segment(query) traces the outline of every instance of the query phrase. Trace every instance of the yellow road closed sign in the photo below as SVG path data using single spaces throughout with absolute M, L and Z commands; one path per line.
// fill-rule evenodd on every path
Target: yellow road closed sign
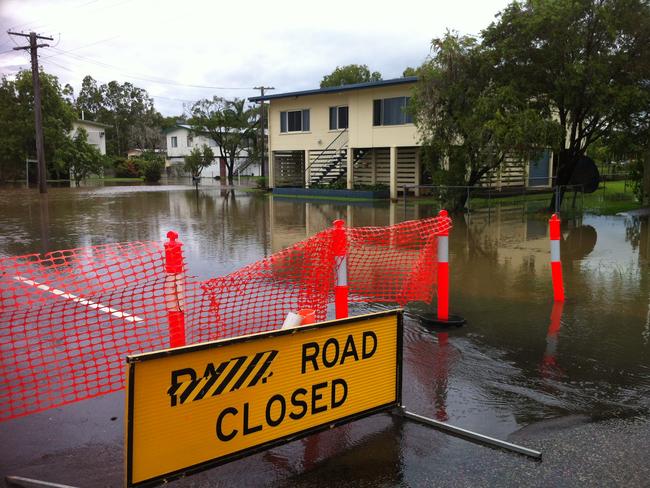
M 127 357 L 126 486 L 152 485 L 235 459 L 284 442 L 393 407 L 400 403 L 402 319 L 401 311 L 397 310 L 315 324 L 295 329 L 265 333 Z

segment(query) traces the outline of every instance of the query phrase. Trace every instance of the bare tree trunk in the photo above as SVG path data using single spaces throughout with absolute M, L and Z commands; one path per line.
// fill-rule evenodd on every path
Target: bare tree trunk
M 572 175 L 580 155 L 575 153 L 569 149 L 560 150 L 557 172 L 556 174 L 555 187 L 560 186 L 559 198 L 557 201 L 559 208 L 561 206 L 566 188 L 562 188 L 569 184 Z M 554 192 L 551 197 L 549 208 L 551 212 L 557 211 L 556 206 L 556 197 Z
M 234 157 L 231 157 L 230 160 L 226 160 L 226 165 L 228 170 L 228 174 L 227 176 L 229 185 L 233 185 L 234 175 L 234 168 L 235 162 Z

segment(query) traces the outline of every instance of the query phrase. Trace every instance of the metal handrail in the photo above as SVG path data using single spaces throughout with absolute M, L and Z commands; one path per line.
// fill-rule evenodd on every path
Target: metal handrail
M 325 151 L 329 150 L 334 143 L 344 134 L 348 134 L 348 129 L 346 128 L 339 133 L 336 138 L 334 138 L 326 148 L 324 148 L 314 161 L 308 165 L 305 169 L 305 173 L 316 163 L 325 152 Z M 347 140 L 344 144 L 339 147 L 339 151 L 348 142 Z

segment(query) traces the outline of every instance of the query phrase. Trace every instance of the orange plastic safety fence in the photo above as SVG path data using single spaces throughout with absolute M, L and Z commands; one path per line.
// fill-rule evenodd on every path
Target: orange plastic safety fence
M 348 249 L 348 280 L 350 291 L 349 300 L 355 302 L 393 302 L 402 305 L 414 301 L 430 302 L 433 296 L 436 277 L 436 269 L 437 235 L 450 229 L 450 222 L 435 218 L 410 221 L 387 227 L 364 227 L 347 229 Z
M 270 330 L 280 327 L 288 312 L 311 308 L 320 322 L 333 316 L 331 303 L 336 274 L 332 230 L 329 229 L 226 276 L 201 281 L 172 266 L 165 266 L 166 255 L 162 243 L 146 242 L 111 244 L 50 253 L 0 259 L 0 381 L 4 387 L 0 392 L 0 421 L 120 390 L 124 387 L 124 359 L 126 355 Z M 436 256 L 436 235 L 443 230 L 438 219 L 434 218 L 387 227 L 346 229 L 350 301 L 385 301 L 403 304 L 413 300 L 431 301 L 434 291 Z
M 317 321 L 326 320 L 330 289 L 333 285 L 333 260 L 331 231 L 325 231 L 226 276 L 212 279 L 201 284 L 204 294 L 196 321 L 200 324 L 198 340 L 209 340 L 260 332 L 280 327 L 287 314 L 303 309 L 314 309 Z

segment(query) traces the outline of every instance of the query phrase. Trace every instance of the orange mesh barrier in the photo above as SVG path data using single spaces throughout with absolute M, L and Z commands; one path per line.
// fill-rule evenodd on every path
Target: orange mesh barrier
M 313 309 L 318 321 L 333 317 L 332 301 L 337 272 L 333 229 L 329 229 L 226 276 L 203 281 L 186 274 L 181 245 L 170 231 L 168 243 L 143 242 L 114 244 L 0 259 L 0 380 L 4 387 L 0 392 L 0 421 L 120 390 L 124 387 L 123 364 L 126 355 L 265 331 L 280 327 L 287 313 L 305 308 Z M 394 302 L 402 305 L 415 300 L 431 302 L 435 290 L 436 236 L 450 223 L 433 218 L 382 228 L 346 228 L 350 302 Z
M 355 302 L 392 302 L 403 306 L 409 302 L 416 301 L 432 302 L 436 272 L 436 236 L 450 225 L 435 218 L 415 221 L 410 221 L 387 227 L 367 227 L 347 229 L 348 280 L 350 291 L 349 300 Z

